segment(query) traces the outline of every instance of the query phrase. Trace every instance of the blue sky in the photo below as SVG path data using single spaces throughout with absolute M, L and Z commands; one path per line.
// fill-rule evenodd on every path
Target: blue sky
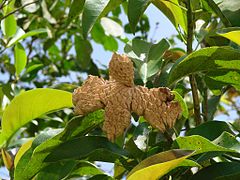
M 154 36 L 154 40 L 158 41 L 162 39 L 162 38 L 166 38 L 169 37 L 174 34 L 176 36 L 177 32 L 175 28 L 167 18 L 153 5 L 150 5 L 145 12 L 149 19 L 150 25 L 150 30 L 149 35 L 150 39 L 153 36 L 156 23 L 158 22 L 159 23 L 157 31 L 156 31 Z M 102 46 L 93 42 L 93 52 L 92 57 L 98 65 L 98 61 L 105 65 L 109 65 L 108 64 L 112 55 L 112 52 L 108 51 L 105 51 Z M 124 44 L 120 42 L 119 44 L 119 48 L 118 53 L 122 54 L 123 52 L 124 54 Z M 127 17 L 124 13 L 121 17 L 123 24 L 126 24 L 128 21 Z M 132 35 L 126 34 L 126 35 L 130 40 L 134 38 L 134 35 Z M 177 46 L 183 48 L 184 48 L 184 44 L 179 42 L 178 42 Z

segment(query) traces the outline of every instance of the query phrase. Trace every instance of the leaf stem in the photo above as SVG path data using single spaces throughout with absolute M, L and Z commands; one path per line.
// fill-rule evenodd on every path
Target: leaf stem
M 189 75 L 190 83 L 192 92 L 194 108 L 194 117 L 196 124 L 197 125 L 198 125 L 202 122 L 201 121 L 200 104 L 197 87 L 197 83 L 194 75 Z M 194 28 L 193 13 L 191 7 L 191 0 L 188 0 L 186 4 L 187 10 L 188 8 L 187 15 L 188 25 L 187 42 L 187 54 L 191 54 L 193 50 L 192 46 L 193 40 L 193 32 Z
M 1 21 L 11 15 L 26 7 L 27 6 L 31 5 L 32 4 L 37 3 L 40 1 L 38 0 L 31 2 L 24 5 L 18 8 L 4 16 L 0 19 L 0 21 Z

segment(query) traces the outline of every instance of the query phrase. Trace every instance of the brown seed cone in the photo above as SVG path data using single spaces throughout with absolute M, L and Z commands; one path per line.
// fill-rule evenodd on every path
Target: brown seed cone
M 104 104 L 100 100 L 105 98 L 101 97 L 102 94 L 101 93 L 105 88 L 105 81 L 101 78 L 94 76 L 89 76 L 87 80 L 83 83 L 81 87 L 77 88 L 73 93 L 72 101 L 75 106 L 75 110 L 74 108 L 75 113 L 80 115 L 84 115 L 91 112 L 95 111 L 99 109 L 103 109 L 104 108 Z
M 113 81 L 108 81 L 108 85 L 106 89 L 105 90 L 105 105 L 106 103 L 105 112 L 105 119 L 103 127 L 103 129 L 107 134 L 108 139 L 112 140 L 112 141 L 118 136 L 122 134 L 129 125 L 130 124 L 131 114 L 131 105 L 133 88 L 130 88 L 120 83 Z
M 175 97 L 168 88 L 156 88 L 150 89 L 140 86 L 134 86 L 134 75 L 133 64 L 127 56 L 121 56 L 114 53 L 109 65 L 109 70 L 110 80 L 106 81 L 101 78 L 94 76 L 89 76 L 82 86 L 76 89 L 73 94 L 73 103 L 75 106 L 75 113 L 82 115 L 92 112 L 96 110 L 105 108 L 105 119 L 103 129 L 107 134 L 107 136 L 110 140 L 114 140 L 116 136 L 120 136 L 129 125 L 131 117 L 131 112 L 134 112 L 140 116 L 143 116 L 152 126 L 157 128 L 163 132 L 168 128 L 172 128 L 181 111 L 179 103 L 172 101 Z
M 134 90 L 134 92 L 132 102 L 132 111 L 139 115 L 140 116 L 144 116 L 144 117 L 153 127 L 157 128 L 161 131 L 163 132 L 168 128 L 172 128 L 177 118 L 181 112 L 181 109 L 178 102 L 171 101 L 174 99 L 174 96 L 168 88 L 156 88 L 150 89 L 140 86 L 136 86 Z
M 134 69 L 132 61 L 125 55 L 122 56 L 115 53 L 114 53 L 111 60 L 109 64 L 109 72 L 110 80 L 114 80 L 123 84 L 127 86 L 133 86 L 134 84 Z

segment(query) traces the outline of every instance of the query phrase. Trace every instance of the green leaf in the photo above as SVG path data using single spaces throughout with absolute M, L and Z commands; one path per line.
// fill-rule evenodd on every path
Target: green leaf
M 45 160 L 45 162 L 55 162 L 61 160 L 68 159 L 72 159 L 79 160 L 84 158 L 88 158 L 88 160 L 93 161 L 98 161 L 113 162 L 117 159 L 119 158 L 127 155 L 126 152 L 116 145 L 108 141 L 107 138 L 98 136 L 83 136 L 85 137 L 81 137 L 70 140 L 63 143 L 55 149 L 49 154 Z
M 80 163 L 78 163 L 74 170 L 73 170 L 68 178 L 73 177 L 88 176 L 96 175 L 100 174 L 104 174 L 103 173 L 100 169 L 99 170 L 97 166 L 87 161 L 80 161 Z
M 71 161 L 65 161 L 58 163 L 60 162 L 54 163 L 52 163 L 42 169 L 38 174 L 35 179 L 38 180 L 47 180 L 45 179 L 52 180 L 57 180 L 65 178 L 69 175 L 75 166 L 76 166 L 77 162 L 75 161 L 69 160 Z
M 80 15 L 80 14 L 82 11 L 84 6 L 85 0 L 73 0 L 73 3 L 72 1 L 68 16 L 68 19 L 69 23 L 71 21 L 79 15 Z
M 14 48 L 14 52 L 15 64 L 14 63 L 16 70 L 16 74 L 19 76 L 22 71 L 25 67 L 27 63 L 27 57 L 24 47 L 19 43 L 17 43 Z
M 148 61 L 148 57 L 149 51 L 152 45 L 152 44 L 145 41 L 141 40 L 137 38 L 134 38 L 132 41 L 128 42 L 124 48 L 124 50 L 127 55 L 134 60 L 137 59 L 135 60 L 146 62 Z
M 217 96 L 217 97 L 222 95 L 222 91 L 223 87 L 228 85 L 227 83 L 223 83 L 218 81 L 216 81 L 211 78 L 207 76 L 205 76 L 204 79 L 205 82 L 207 87 L 208 87 L 215 96 Z
M 217 71 L 212 71 L 206 74 L 205 80 L 207 83 L 207 85 L 209 85 L 209 81 L 212 82 L 219 83 L 219 86 L 216 86 L 215 89 L 217 89 L 221 90 L 223 86 L 230 85 L 234 87 L 238 90 L 240 90 L 240 83 L 239 85 L 240 77 L 240 71 L 234 71 L 224 70 L 221 70 Z M 212 89 L 211 86 L 210 89 Z
M 28 141 L 21 146 L 18 151 L 14 159 L 14 163 L 15 169 L 19 161 L 23 155 L 24 153 L 25 155 L 26 151 L 30 149 L 32 145 L 33 139 L 32 139 Z
M 1 21 L 1 28 L 4 35 L 8 38 L 12 37 L 16 32 L 17 30 L 17 24 L 14 14 L 12 14 Z M 12 3 L 5 6 L 4 11 L 4 15 L 6 15 L 12 12 L 13 11 L 13 7 L 14 7 Z
M 124 50 L 127 55 L 134 61 L 137 67 L 139 73 L 144 83 L 146 83 L 148 79 L 149 78 L 154 75 L 160 70 L 162 63 L 162 57 L 164 53 L 170 46 L 168 42 L 164 39 L 163 39 L 156 44 L 152 44 L 139 39 L 135 38 L 125 46 Z
M 178 137 L 174 142 L 173 146 L 174 148 L 178 148 L 188 150 L 194 150 L 197 151 L 193 154 L 196 154 L 194 155 L 208 152 L 236 152 L 234 153 L 238 152 L 233 149 L 227 148 L 220 146 L 216 145 L 207 139 L 202 137 L 198 135 L 191 135 L 193 136 L 182 137 Z
M 205 73 L 210 71 L 229 70 L 240 70 L 240 51 L 227 47 L 212 47 L 208 48 L 204 48 L 194 52 L 193 53 L 189 55 L 175 66 L 174 66 L 170 72 L 170 75 L 168 81 L 168 85 L 172 84 L 181 78 L 187 76 L 187 75 L 200 72 Z
M 31 149 L 29 150 L 32 152 L 26 152 L 20 160 L 19 163 L 18 167 L 16 167 L 15 173 L 14 177 L 18 177 L 21 179 L 30 179 L 38 173 L 42 168 L 46 167 L 49 163 L 45 162 L 44 161 L 47 156 L 56 148 L 63 142 L 86 134 L 101 123 L 103 122 L 104 118 L 104 112 L 103 110 L 99 110 L 89 114 L 87 116 L 83 117 L 77 117 L 72 119 L 61 133 L 49 139 L 49 138 L 45 139 L 45 141 L 40 142 L 35 139 Z M 42 138 L 37 138 L 40 139 L 44 139 Z
M 160 40 L 157 44 L 152 44 L 152 45 L 149 50 L 148 57 L 148 61 L 154 60 L 158 60 L 161 59 L 161 58 L 167 49 L 168 50 L 170 48 L 170 44 L 169 43 L 166 39 L 164 39 Z
M 239 179 L 240 175 L 240 163 L 238 162 L 219 162 L 221 163 L 216 163 L 211 165 L 207 167 L 202 169 L 191 177 L 191 180 L 197 180 L 210 179 L 225 180 L 229 179 L 235 180 Z
M 113 52 L 118 50 L 118 44 L 116 40 L 111 36 L 106 35 L 104 30 L 100 23 L 96 23 L 94 27 L 93 27 L 91 32 L 91 36 L 95 42 L 99 43 L 99 44 L 103 45 L 104 49 L 106 50 L 113 51 Z
M 112 177 L 105 174 L 99 174 L 97 175 L 96 175 L 88 179 L 89 180 L 114 180 Z
M 180 25 L 184 32 L 187 33 L 187 28 L 186 11 L 183 9 L 182 9 L 180 5 L 178 0 L 171 0 L 167 1 L 159 0 L 153 0 L 152 3 L 169 19 L 178 31 L 179 31 L 179 25 Z
M 239 142 L 234 135 L 228 132 L 223 132 L 222 134 L 213 141 L 213 143 L 226 148 L 232 149 L 238 152 L 240 152 L 240 144 Z
M 171 151 L 166 151 L 152 156 L 147 158 L 141 162 L 135 167 L 132 170 L 128 175 L 127 180 L 144 179 L 158 179 L 160 178 L 175 168 L 187 158 L 193 155 L 193 151 L 181 150 L 169 150 Z
M 174 100 L 178 101 L 180 104 L 182 111 L 182 116 L 186 119 L 188 119 L 189 114 L 187 104 L 186 103 L 180 94 L 176 91 L 172 91 L 172 92 L 175 96 L 175 99 Z
M 73 138 L 79 137 L 84 135 L 91 131 L 91 130 L 95 128 L 104 121 L 104 112 L 103 110 L 99 110 L 82 117 L 75 117 L 68 123 L 63 132 L 60 139 L 63 141 L 65 141 L 69 140 Z
M 232 134 L 234 134 L 230 127 L 231 126 L 227 123 L 222 121 L 209 121 L 202 124 L 201 125 L 191 129 L 187 132 L 187 136 L 195 135 L 199 135 L 210 140 L 211 141 L 215 139 L 221 135 L 224 131 L 228 132 Z
M 82 20 L 82 29 L 84 38 L 86 38 L 88 34 L 91 30 L 93 26 L 100 18 L 104 16 L 109 12 L 118 6 L 122 3 L 122 0 L 86 0 L 83 11 Z
M 36 89 L 24 92 L 14 98 L 4 112 L 2 120 L 2 133 L 0 137 L 0 146 L 2 146 L 16 131 L 27 123 L 36 118 L 44 114 L 52 112 L 63 108 L 72 107 L 72 94 L 68 92 L 59 90 L 44 88 L 46 89 Z
M 140 19 L 146 9 L 151 2 L 151 0 L 129 0 L 128 5 L 128 16 L 130 27 L 132 32 L 134 33 L 138 22 L 139 22 Z
M 111 19 L 106 17 L 102 17 L 101 20 L 101 24 L 104 30 L 106 35 L 110 35 L 114 37 L 120 37 L 122 36 L 124 32 L 123 28 L 120 24 L 115 21 Z
M 230 22 L 232 27 L 233 26 L 237 26 L 236 27 L 238 26 L 239 28 L 240 24 L 239 18 L 240 14 L 240 1 L 236 0 L 214 0 L 219 7 L 223 13 L 227 18 Z
M 217 30 L 217 34 L 228 39 L 237 44 L 240 45 L 240 38 L 239 40 L 240 34 L 240 28 L 224 28 L 226 29 L 222 29 L 218 31 Z
M 84 69 L 86 69 L 90 67 L 91 61 L 91 54 L 93 50 L 91 45 L 89 41 L 87 40 L 82 39 L 80 36 L 75 36 L 74 41 L 75 50 L 77 55 L 77 63 L 79 63 L 80 67 Z
M 214 116 L 217 110 L 221 97 L 220 95 L 218 96 L 212 96 L 212 97 L 208 99 L 207 103 L 208 107 L 208 110 L 207 119 L 210 121 L 214 119 Z
M 48 165 L 47 163 L 43 163 L 41 158 L 42 158 L 43 155 L 49 153 L 49 152 L 55 144 L 59 143 L 59 141 L 54 141 L 56 142 L 49 144 L 52 146 L 48 146 L 48 149 L 45 149 L 45 152 L 41 154 L 42 156 L 38 156 L 37 162 L 35 159 L 34 168 L 33 168 L 32 164 L 34 161 L 35 154 L 38 153 L 39 147 L 43 147 L 48 142 L 56 137 L 60 137 L 57 135 L 58 136 L 54 136 L 59 133 L 59 129 L 54 130 L 52 129 L 51 129 L 43 132 L 34 139 L 32 143 L 30 148 L 26 150 L 24 154 L 22 155 L 15 168 L 14 175 L 14 179 L 19 180 L 28 179 L 32 179 L 40 170 Z
M 47 32 L 46 29 L 41 28 L 39 29 L 33 30 L 26 33 L 23 30 L 19 29 L 18 30 L 14 37 L 8 42 L 7 47 L 10 47 L 15 44 L 19 42 L 19 41 L 31 36 L 34 36 L 42 33 L 46 33 Z
M 219 7 L 214 1 L 217 1 L 215 0 L 202 0 L 204 1 L 208 2 L 207 3 L 211 8 L 219 17 L 223 23 L 226 27 L 231 26 L 231 23 L 230 22 L 225 15 L 221 10 Z

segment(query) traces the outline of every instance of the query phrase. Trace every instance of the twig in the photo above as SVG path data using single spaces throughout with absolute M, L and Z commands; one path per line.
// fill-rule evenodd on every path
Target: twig
M 3 0 L 3 1 L 0 6 L 0 11 L 2 9 L 5 4 L 7 0 Z
M 203 91 L 203 102 L 204 102 L 202 106 L 203 107 L 202 111 L 203 110 L 204 117 L 204 121 L 205 123 L 208 119 L 208 92 L 207 88 L 204 88 Z
M 198 95 L 197 85 L 196 80 L 194 75 L 191 75 L 189 76 L 192 93 L 193 99 L 194 109 L 194 113 L 195 117 L 194 118 L 197 126 L 198 125 L 201 123 L 200 103 Z M 187 13 L 188 26 L 187 41 L 187 54 L 191 54 L 193 50 L 192 48 L 193 36 L 194 23 L 193 19 L 193 15 L 191 7 L 191 0 L 188 0 L 186 6 L 188 10 Z
M 39 2 L 39 0 L 37 0 L 32 2 L 31 2 L 24 5 L 18 8 L 6 15 L 1 18 L 0 21 L 1 21 L 11 15 L 24 8 L 27 6 L 28 6 L 35 3 Z

